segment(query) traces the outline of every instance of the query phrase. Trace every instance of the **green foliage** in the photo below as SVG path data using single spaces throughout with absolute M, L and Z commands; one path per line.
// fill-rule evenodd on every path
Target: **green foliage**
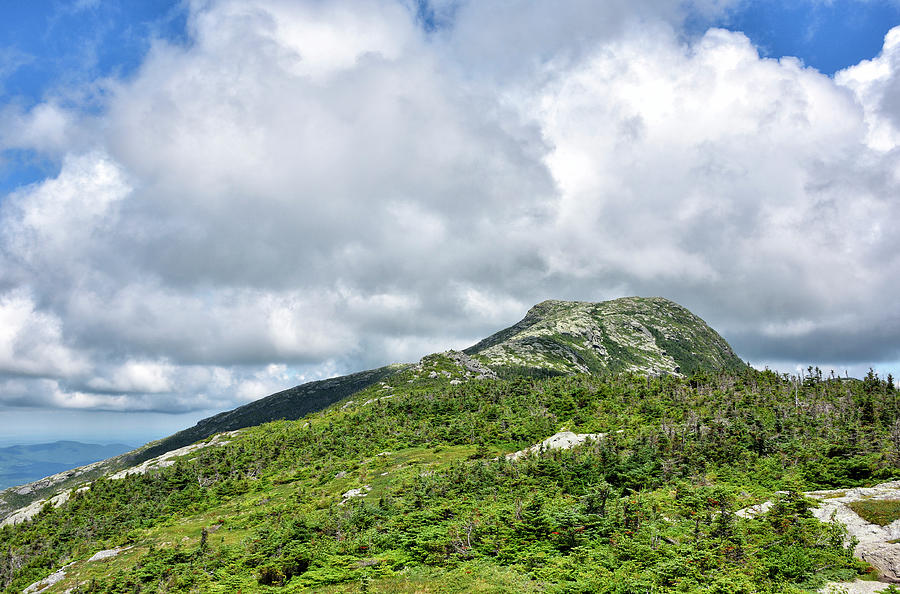
M 799 490 L 862 485 L 899 475 L 890 419 L 900 411 L 900 397 L 882 385 L 813 378 L 799 385 L 773 373 L 747 370 L 737 374 L 704 373 L 685 379 L 627 374 L 473 381 L 457 385 L 441 380 L 411 381 L 411 372 L 397 373 L 385 400 L 386 387 L 375 385 L 354 395 L 348 402 L 298 421 L 281 421 L 247 429 L 224 445 L 213 445 L 149 474 L 97 480 L 61 508 L 48 508 L 26 524 L 0 529 L 0 586 L 14 593 L 73 560 L 70 579 L 60 584 L 83 592 L 329 590 L 429 591 L 453 583 L 456 591 L 539 590 L 554 592 L 793 592 L 859 573 L 840 526 L 819 523 Z M 540 442 L 563 426 L 581 432 L 604 432 L 606 437 L 571 450 L 552 450 L 511 462 L 502 455 Z M 134 545 L 133 558 L 101 565 L 83 562 L 95 551 L 121 544 Z M 779 489 L 788 490 L 765 515 L 751 519 L 737 517 L 734 510 L 772 496 Z M 343 498 L 342 493 L 365 486 L 365 497 Z

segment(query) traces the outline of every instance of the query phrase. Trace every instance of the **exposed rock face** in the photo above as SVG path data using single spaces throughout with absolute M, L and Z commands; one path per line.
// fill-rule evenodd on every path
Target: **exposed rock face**
M 117 556 L 122 552 L 127 550 L 132 547 L 118 547 L 118 548 L 103 550 L 99 551 L 89 558 L 86 562 L 95 562 L 108 560 L 113 558 Z
M 562 373 L 621 371 L 682 375 L 698 370 L 737 369 L 744 367 L 727 342 L 701 319 L 682 307 L 664 298 L 628 297 L 600 303 L 553 301 L 545 301 L 533 307 L 522 321 L 481 341 L 464 352 L 494 370 L 506 367 L 541 370 Z
M 877 594 L 884 591 L 890 585 L 886 583 L 858 580 L 851 583 L 841 583 L 833 582 L 828 584 L 823 588 L 818 591 L 823 594 Z
M 900 583 L 900 544 L 894 543 L 874 542 L 872 543 L 860 544 L 855 548 L 854 553 L 857 557 L 867 562 L 875 568 L 878 572 L 880 577 L 891 582 Z
M 34 594 L 42 592 L 66 578 L 66 571 L 73 563 L 68 564 L 44 579 L 30 585 L 23 590 L 23 594 Z
M 893 481 L 866 488 L 857 488 L 808 492 L 808 496 L 820 501 L 819 507 L 813 510 L 814 515 L 819 519 L 826 522 L 833 519 L 845 525 L 850 536 L 859 540 L 853 553 L 859 558 L 869 563 L 876 568 L 883 579 L 900 583 L 900 544 L 891 541 L 900 540 L 900 519 L 885 526 L 881 526 L 865 521 L 848 506 L 852 502 L 862 500 L 900 500 L 900 481 Z
M 569 449 L 590 440 L 598 440 L 603 438 L 607 435 L 606 433 L 586 434 L 579 434 L 569 431 L 561 431 L 551 436 L 543 441 L 528 448 L 506 455 L 507 459 L 514 461 L 526 456 L 543 451 L 555 449 Z

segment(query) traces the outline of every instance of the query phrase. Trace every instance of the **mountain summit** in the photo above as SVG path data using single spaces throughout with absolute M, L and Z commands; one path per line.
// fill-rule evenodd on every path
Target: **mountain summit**
M 280 419 L 294 420 L 327 407 L 380 381 L 410 370 L 421 380 L 426 376 L 414 373 L 423 369 L 423 362 L 429 362 L 431 373 L 437 359 L 443 376 L 461 381 L 467 378 L 513 377 L 520 375 L 565 375 L 578 373 L 633 372 L 651 374 L 689 375 L 696 371 L 736 370 L 745 366 L 725 340 L 701 319 L 682 306 L 663 298 L 628 297 L 598 303 L 554 300 L 543 301 L 530 309 L 523 320 L 488 337 L 460 353 L 452 352 L 427 356 L 418 364 L 399 364 L 305 384 L 279 392 L 235 409 L 202 420 L 194 426 L 152 445 L 136 461 L 142 461 L 215 434 Z
M 646 298 L 628 297 L 599 303 L 549 300 L 534 305 L 520 322 L 483 340 L 464 351 L 492 368 L 507 367 L 528 370 L 545 370 L 567 374 L 628 371 L 658 374 L 688 375 L 699 370 L 735 370 L 745 366 L 727 342 L 701 319 L 682 306 L 661 297 Z

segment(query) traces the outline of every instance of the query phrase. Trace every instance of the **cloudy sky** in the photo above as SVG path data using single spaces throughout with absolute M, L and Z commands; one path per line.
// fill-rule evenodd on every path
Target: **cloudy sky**
M 693 0 L 553 0 L 199 0 L 136 2 L 124 0 L 4 2 L 0 22 L 0 442 L 66 438 L 145 441 L 190 425 L 198 419 L 302 382 L 462 347 L 521 318 L 530 305 L 547 298 L 602 300 L 628 295 L 662 295 L 685 305 L 722 333 L 746 361 L 790 372 L 810 364 L 858 376 L 870 367 L 900 377 L 900 31 L 900 4 L 890 0 Z

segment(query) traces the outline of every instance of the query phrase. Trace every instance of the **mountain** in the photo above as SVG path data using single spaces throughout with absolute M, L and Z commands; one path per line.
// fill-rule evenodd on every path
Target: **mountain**
M 281 419 L 293 420 L 323 409 L 368 387 L 407 371 L 419 380 L 423 369 L 455 382 L 477 377 L 486 378 L 632 371 L 654 374 L 688 375 L 696 371 L 740 370 L 745 366 L 725 340 L 700 318 L 678 304 L 660 297 L 649 298 L 629 297 L 598 303 L 547 300 L 531 308 L 520 322 L 496 333 L 461 352 L 450 351 L 425 357 L 419 364 L 399 364 L 308 383 L 276 393 L 232 410 L 201 420 L 194 426 L 117 457 L 83 468 L 62 472 L 0 493 L 0 520 L 16 509 L 88 480 L 127 468 L 214 435 Z
M 541 374 L 545 375 L 631 371 L 656 374 L 688 375 L 696 371 L 740 370 L 745 366 L 725 340 L 701 319 L 680 305 L 663 298 L 628 297 L 600 303 L 556 301 L 545 301 L 530 309 L 523 320 L 458 353 L 452 351 L 431 357 L 443 356 L 448 361 L 447 378 L 471 376 L 487 377 Z M 279 392 L 237 408 L 199 421 L 196 425 L 162 440 L 141 452 L 133 461 L 140 462 L 213 435 L 280 419 L 293 420 L 322 409 L 370 386 L 414 367 L 421 368 L 420 364 L 397 364 L 329 379 L 311 382 Z
M 678 304 L 660 297 L 649 298 L 629 297 L 598 303 L 547 300 L 531 308 L 520 322 L 496 333 L 459 353 L 442 353 L 448 365 L 444 372 L 448 378 L 511 376 L 541 374 L 545 375 L 631 371 L 655 374 L 689 375 L 696 371 L 740 370 L 745 366 L 725 340 L 700 318 Z M 276 393 L 238 408 L 202 420 L 192 427 L 154 444 L 133 460 L 139 462 L 216 434 L 280 419 L 292 420 L 322 409 L 370 386 L 414 367 L 421 368 L 420 364 L 399 364 L 309 383 Z
M 53 443 L 18 445 L 0 448 L 0 489 L 29 482 L 50 475 L 112 457 L 134 448 L 123 444 L 102 445 L 81 443 L 73 441 L 58 441 Z
M 5 519 L 0 529 L 0 589 L 4 592 L 302 592 L 713 592 L 797 594 L 867 573 L 893 575 L 856 559 L 840 525 L 818 522 L 802 493 L 827 489 L 845 492 L 900 477 L 896 420 L 900 415 L 900 391 L 875 375 L 854 383 L 813 373 L 802 381 L 742 365 L 724 340 L 688 311 L 666 300 L 629 298 L 600 304 L 545 302 L 534 307 L 521 322 L 465 350 L 426 355 L 421 361 L 301 386 L 203 421 L 167 444 L 164 439 L 27 492 L 23 487 L 3 492 L 42 497 Z M 887 525 L 900 519 L 896 500 L 867 500 L 860 514 Z M 199 441 L 150 456 L 201 434 Z

